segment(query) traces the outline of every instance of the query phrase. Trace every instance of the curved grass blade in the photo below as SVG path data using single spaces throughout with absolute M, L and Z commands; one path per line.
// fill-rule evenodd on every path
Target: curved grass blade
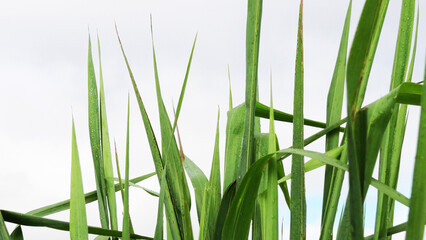
M 293 177 L 292 179 L 291 190 L 290 239 L 306 239 L 306 210 L 305 187 L 305 183 L 303 167 L 304 163 L 304 157 L 299 155 L 292 155 L 292 163 L 291 172 Z M 293 113 L 294 117 L 293 126 L 293 147 L 299 149 L 303 149 L 304 145 L 303 141 L 304 139 L 303 99 L 304 71 L 303 66 L 303 0 L 300 1 L 297 44 L 295 77 L 294 84 L 294 102 Z
M 75 133 L 74 120 L 72 122 L 72 155 L 71 178 L 71 182 L 70 205 L 70 222 L 69 227 L 70 239 L 75 240 L 79 240 L 88 239 L 88 229 L 86 215 L 85 203 L 83 187 L 80 165 L 79 157 Z
M 200 225 L 199 240 L 210 240 L 210 234 L 209 229 L 212 229 L 209 223 L 210 215 L 211 213 L 212 215 L 211 208 L 211 202 L 212 198 L 210 189 L 211 185 L 209 184 L 204 188 L 203 195 L 202 208 L 202 212 L 200 221 Z
M 10 236 L 10 239 L 13 240 L 24 240 L 22 229 L 20 225 L 18 225 L 15 229 Z
M 424 233 L 424 225 L 426 221 L 426 177 L 425 179 L 426 171 L 426 85 L 423 85 L 423 88 L 421 100 L 421 110 L 420 117 L 419 132 L 417 146 L 417 150 L 414 169 L 412 185 L 410 207 L 407 225 L 407 230 L 406 239 L 423 239 Z M 426 82 L 426 65 L 425 67 L 424 79 Z
M 130 100 L 128 95 L 127 121 L 127 125 L 126 142 L 126 159 L 125 172 L 124 193 L 124 197 L 123 206 L 124 210 L 123 223 L 123 240 L 130 240 L 130 227 L 129 206 L 129 132 L 130 110 Z
M 341 117 L 343 101 L 344 86 L 346 71 L 346 63 L 349 32 L 352 4 L 350 0 L 346 15 L 337 58 L 327 98 L 327 118 L 326 122 L 327 126 L 339 121 Z M 337 170 L 332 168 L 331 166 L 326 166 L 324 180 L 322 215 L 322 220 L 326 219 L 326 210 L 328 203 L 328 199 L 331 187 L 333 185 Z M 335 130 L 326 135 L 326 152 L 338 147 L 339 143 L 339 131 Z
M 137 86 L 123 47 L 119 36 L 117 26 L 116 29 L 117 36 L 121 49 L 129 74 L 137 100 L 147 136 L 153 159 L 156 170 L 158 180 L 161 185 L 161 178 L 163 171 L 163 165 L 164 163 L 158 146 L 157 141 L 141 97 Z M 168 183 L 166 183 L 165 201 L 166 217 L 168 222 L 177 222 L 177 219 L 175 211 L 176 206 L 174 202 L 172 202 L 170 193 Z M 168 224 L 171 233 L 174 239 L 181 239 L 179 227 L 175 224 Z
M 204 188 L 208 185 L 208 180 L 200 168 L 187 157 L 185 155 L 185 160 L 183 163 L 183 165 L 191 181 L 194 190 L 196 203 L 198 220 L 201 221 L 201 216 L 203 197 Z
M 59 230 L 65 231 L 69 231 L 70 227 L 69 222 L 62 221 L 45 218 L 34 216 L 32 215 L 3 210 L 0 210 L 0 212 L 3 216 L 6 221 L 12 223 L 19 224 L 25 226 L 42 227 L 46 227 Z M 114 230 L 105 229 L 97 227 L 88 226 L 88 233 L 98 235 L 105 236 L 118 237 L 122 237 L 122 232 Z M 135 234 L 131 234 L 130 237 L 133 239 L 148 239 L 152 240 L 154 238 L 139 235 Z
M 101 224 L 103 228 L 108 228 L 108 214 L 106 204 L 106 192 L 105 181 L 104 168 L 102 160 L 100 138 L 100 128 L 98 98 L 97 86 L 92 56 L 90 35 L 89 37 L 88 64 L 88 107 L 89 111 L 88 115 L 90 139 L 93 160 L 94 164 L 96 185 L 98 193 L 98 204 Z
M 97 40 L 98 40 L 99 69 L 100 83 L 100 122 L 101 132 L 100 130 L 101 138 L 101 143 L 103 163 L 104 169 L 106 189 L 106 193 L 108 206 L 111 225 L 111 230 L 118 230 L 117 219 L 117 212 L 115 192 L 114 184 L 113 179 L 113 169 L 112 164 L 110 144 L 108 128 L 106 109 L 105 96 L 103 83 L 103 79 L 101 59 L 100 41 L 98 36 Z
M 245 113 L 244 130 L 241 149 L 241 157 L 237 173 L 237 189 L 243 177 L 255 159 L 254 145 L 255 123 L 255 108 L 257 100 L 257 89 L 258 83 L 257 79 L 259 47 L 262 9 L 262 0 L 249 0 L 248 3 L 247 17 L 246 34 L 246 80 L 245 103 Z
M 215 226 L 214 235 L 214 239 L 218 240 L 222 239 L 222 234 L 225 222 L 226 217 L 229 211 L 231 204 L 236 192 L 236 181 L 234 180 L 224 192 L 223 197 L 221 201 Z

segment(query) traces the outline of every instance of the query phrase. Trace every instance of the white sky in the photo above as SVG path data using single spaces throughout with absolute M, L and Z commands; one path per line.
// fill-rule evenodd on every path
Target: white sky
M 69 198 L 71 154 L 71 114 L 74 114 L 85 192 L 95 189 L 87 123 L 87 58 L 88 28 L 94 43 L 98 32 L 101 40 L 103 70 L 109 126 L 111 140 L 116 139 L 122 169 L 124 164 L 125 133 L 127 94 L 131 95 L 131 178 L 148 173 L 154 169 L 140 115 L 114 30 L 114 20 L 117 24 L 123 44 L 155 130 L 159 134 L 148 15 L 152 14 L 158 65 L 164 101 L 171 114 L 172 101 L 177 102 L 193 40 L 198 31 L 198 38 L 179 124 L 185 154 L 198 164 L 208 176 L 211 163 L 218 105 L 221 113 L 220 130 L 222 168 L 225 139 L 226 113 L 228 106 L 228 89 L 227 66 L 230 66 L 234 106 L 244 101 L 246 1 L 149 1 L 54 1 L 42 0 L 38 1 L 14 1 L 2 2 L 0 10 L 0 26 L 2 33 L 0 40 L 0 208 L 20 212 L 24 212 Z M 325 121 L 327 91 L 333 71 L 348 1 L 321 1 L 305 0 L 304 5 L 305 117 Z M 264 1 L 259 69 L 260 101 L 269 103 L 269 72 L 273 73 L 274 105 L 277 109 L 291 113 L 298 12 L 298 1 L 274 1 Z M 388 93 L 401 4 L 400 0 L 390 2 L 366 96 L 366 104 Z M 138 189 L 131 191 L 131 212 L 137 234 L 152 236 L 155 228 L 157 200 Z M 406 139 L 401 166 L 399 191 L 410 197 L 413 160 L 415 156 L 419 110 L 410 106 Z M 323 170 L 317 170 L 306 175 L 308 207 L 308 238 L 317 236 L 319 231 Z M 422 81 L 426 38 L 424 30 L 425 18 L 421 15 L 416 63 L 413 78 L 414 82 Z M 44 228 L 24 228 L 25 239 L 68 239 L 68 233 Z M 275 123 L 281 149 L 291 145 L 291 124 Z M 366 229 L 373 231 L 376 191 L 371 190 L 367 202 Z M 353 35 L 364 1 L 354 1 L 353 8 L 350 41 Z M 89 204 L 89 225 L 99 225 L 96 204 Z M 397 206 L 395 224 L 406 221 L 407 212 L 405 207 Z M 155 177 L 141 185 L 158 191 Z M 192 213 L 194 230 L 198 232 L 194 200 Z M 281 210 L 284 224 L 288 223 L 289 215 L 287 210 Z M 48 217 L 66 220 L 69 215 L 62 213 Z M 322 144 L 314 144 L 309 149 L 323 151 Z M 312 128 L 305 128 L 306 137 L 317 131 Z M 95 63 L 99 62 L 94 51 Z M 262 128 L 268 130 L 265 121 Z

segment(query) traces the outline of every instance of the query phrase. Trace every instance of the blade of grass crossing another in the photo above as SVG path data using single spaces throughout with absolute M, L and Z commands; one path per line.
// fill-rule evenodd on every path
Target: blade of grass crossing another
M 88 65 L 88 107 L 89 111 L 88 116 L 91 148 L 94 165 L 96 185 L 98 193 L 98 204 L 101 224 L 103 228 L 108 228 L 108 215 L 106 203 L 106 193 L 104 169 L 102 160 L 100 138 L 100 128 L 98 98 L 97 86 L 93 62 L 91 47 L 91 40 L 89 35 Z
M 193 239 L 191 222 L 189 209 L 191 205 L 189 191 L 185 175 L 181 161 L 180 154 L 177 144 L 172 131 L 172 127 L 162 98 L 159 79 L 154 43 L 153 30 L 151 21 L 151 31 L 152 49 L 157 99 L 160 121 L 163 160 L 165 165 L 169 166 L 166 174 L 166 178 L 169 184 L 168 185 L 170 192 L 171 200 L 176 203 L 177 209 L 175 210 L 179 228 L 183 239 Z
M 394 59 L 390 90 L 394 89 L 403 83 L 407 72 L 410 53 L 413 28 L 414 23 L 415 1 L 413 0 L 404 0 L 402 3 L 400 21 L 397 42 Z M 399 106 L 398 104 L 394 106 L 394 111 L 387 129 L 385 135 L 382 154 L 380 161 L 379 179 L 389 186 L 391 181 L 390 172 L 396 172 L 399 168 L 399 160 L 402 147 L 402 137 L 397 138 L 397 134 L 405 131 L 405 121 L 406 115 L 399 117 Z M 379 193 L 376 216 L 375 231 L 376 239 L 381 235 L 386 236 L 387 226 L 392 225 L 388 220 L 388 212 L 391 207 L 390 199 L 385 195 Z
M 117 36 L 130 78 L 139 107 L 142 119 L 144 124 L 145 130 L 153 159 L 157 175 L 157 178 L 161 185 L 161 177 L 163 173 L 163 168 L 164 162 L 161 155 L 154 132 L 147 113 L 135 80 L 127 58 L 122 44 L 119 36 L 117 27 L 116 25 L 116 30 Z M 168 185 L 166 182 L 165 201 L 165 206 L 167 222 L 173 223 L 171 224 L 167 224 L 168 234 L 169 232 L 174 239 L 181 239 L 180 229 L 177 223 L 177 217 L 175 211 L 175 203 L 172 201 Z
M 291 190 L 290 238 L 291 239 L 306 239 L 306 204 L 305 191 L 304 168 L 304 157 L 299 155 L 292 155 L 292 164 L 291 171 L 292 175 Z M 293 113 L 294 117 L 293 126 L 293 147 L 297 149 L 303 149 L 304 145 L 303 140 L 304 133 L 303 106 L 303 71 L 304 73 L 303 64 L 303 0 L 300 1 L 300 2 L 297 44 L 295 77 L 294 86 L 294 104 Z
M 259 47 L 262 9 L 262 0 L 249 0 L 248 3 L 247 17 L 246 32 L 246 79 L 245 102 L 245 113 L 244 130 L 241 149 L 241 157 L 238 168 L 237 177 L 237 189 L 243 177 L 251 165 L 254 161 L 255 152 L 254 148 L 255 120 L 255 108 L 257 100 L 257 89 L 258 85 L 257 80 Z
M 129 134 L 130 104 L 130 100 L 128 95 L 127 121 L 126 142 L 126 156 L 125 173 L 124 192 L 123 215 L 123 240 L 130 240 L 130 231 L 129 204 Z
M 101 60 L 101 56 L 100 41 L 98 36 L 98 51 L 99 59 L 100 93 L 100 116 L 101 138 L 101 142 L 103 162 L 105 175 L 106 191 L 111 227 L 112 230 L 118 230 L 117 219 L 117 210 L 116 203 L 115 190 L 113 178 L 113 169 L 112 164 L 110 143 L 109 136 L 107 119 L 105 98 Z
M 326 124 L 329 126 L 337 122 L 341 119 L 341 115 L 343 102 L 344 85 L 346 72 L 346 63 L 349 32 L 352 5 L 352 1 L 350 1 L 347 11 L 340 43 L 339 50 L 327 98 L 327 117 Z M 331 166 L 326 166 L 324 180 L 323 204 L 322 209 L 322 219 L 325 219 L 325 213 L 328 203 L 328 199 L 330 188 L 335 179 L 331 176 L 335 176 L 337 170 L 332 168 Z M 337 147 L 339 143 L 339 130 L 334 130 L 326 135 L 326 152 L 331 150 Z
M 80 164 L 78 151 L 75 132 L 74 120 L 72 120 L 72 155 L 71 178 L 71 182 L 70 205 L 70 220 L 69 231 L 71 240 L 81 240 L 88 239 L 88 228 L 86 216 L 85 202 L 84 195 Z
M 426 84 L 424 84 L 422 93 L 421 102 L 421 107 L 419 131 L 416 156 L 413 177 L 411 194 L 410 207 L 407 225 L 406 239 L 423 239 L 424 233 L 424 227 L 426 220 L 426 177 L 425 179 L 426 171 Z M 426 64 L 425 66 L 424 80 L 426 81 Z

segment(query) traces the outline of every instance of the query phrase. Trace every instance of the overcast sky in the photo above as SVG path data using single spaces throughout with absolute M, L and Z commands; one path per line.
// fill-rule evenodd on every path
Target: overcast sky
M 116 139 L 121 166 L 124 167 L 125 132 L 127 96 L 130 92 L 131 111 L 130 174 L 134 177 L 154 171 L 143 125 L 114 29 L 115 21 L 155 131 L 159 134 L 149 25 L 149 15 L 153 17 L 154 36 L 160 78 L 164 100 L 170 114 L 173 101 L 177 103 L 194 37 L 199 33 L 179 123 L 184 152 L 208 175 L 211 163 L 218 105 L 221 113 L 220 125 L 221 157 L 222 169 L 225 138 L 226 114 L 228 107 L 228 64 L 230 69 L 234 106 L 244 101 L 245 65 L 245 43 L 246 1 L 148 1 L 144 0 L 114 1 L 66 1 L 40 0 L 36 1 L 3 1 L 0 11 L 0 84 L 0 208 L 20 212 L 24 212 L 69 198 L 71 155 L 71 115 L 74 115 L 85 192 L 93 190 L 95 186 L 88 131 L 87 100 L 87 53 L 89 32 L 94 43 L 98 32 L 100 38 L 108 119 L 111 140 Z M 327 93 L 333 71 L 348 1 L 323 1 L 305 0 L 304 5 L 305 117 L 325 122 Z M 274 105 L 277 109 L 291 113 L 292 107 L 298 12 L 298 1 L 272 1 L 264 1 L 260 51 L 259 80 L 260 101 L 269 104 L 269 78 L 272 70 Z M 390 2 L 369 83 L 365 103 L 369 103 L 386 94 L 389 88 L 401 4 L 400 0 Z M 131 211 L 136 233 L 150 236 L 154 235 L 157 199 L 136 188 L 131 193 Z M 418 108 L 409 106 L 409 119 L 400 175 L 404 179 L 399 182 L 398 190 L 409 197 L 416 146 L 419 114 Z M 306 183 L 308 206 L 308 238 L 319 236 L 323 170 L 316 170 L 306 175 Z M 413 82 L 422 81 L 425 49 L 425 19 L 422 15 L 420 20 L 418 53 L 414 70 Z M 25 239 L 68 239 L 68 233 L 50 229 L 24 228 Z M 290 146 L 292 137 L 291 124 L 275 123 L 281 149 Z M 367 201 L 366 228 L 371 234 L 374 224 L 376 190 L 371 189 Z M 364 1 L 354 0 L 353 7 L 350 42 L 352 38 Z M 88 204 L 89 225 L 99 225 L 96 204 Z M 395 225 L 407 220 L 407 209 L 397 204 L 396 208 Z M 156 177 L 140 184 L 154 190 L 158 190 Z M 288 229 L 289 212 L 283 207 L 280 217 Z M 67 213 L 59 213 L 48 217 L 67 220 Z M 195 206 L 192 211 L 194 229 L 198 233 Z M 309 149 L 323 151 L 322 144 L 314 144 Z M 318 130 L 313 128 L 305 128 L 306 137 Z M 267 122 L 263 122 L 262 130 L 268 130 Z M 286 172 L 291 170 L 285 162 Z M 94 51 L 96 67 L 98 61 Z M 289 236 L 285 230 L 284 239 Z

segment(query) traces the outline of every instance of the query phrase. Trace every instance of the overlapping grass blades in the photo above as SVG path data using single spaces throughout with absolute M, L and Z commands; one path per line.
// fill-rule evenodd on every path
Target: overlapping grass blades
M 426 222 L 426 214 L 425 216 L 426 208 L 426 180 L 425 176 L 426 172 L 426 103 L 426 85 L 423 85 L 422 91 L 421 104 L 420 123 L 418 137 L 417 150 L 414 169 L 412 185 L 410 207 L 407 225 L 407 230 L 406 239 L 422 239 L 424 235 L 424 226 Z M 426 67 L 425 65 L 424 80 L 426 80 Z
M 262 0 L 249 0 L 248 3 L 247 14 L 246 37 L 246 79 L 245 102 L 245 112 L 244 129 L 241 150 L 241 156 L 237 173 L 237 189 L 243 177 L 251 165 L 255 160 L 254 138 L 255 130 L 255 108 L 257 100 L 257 94 L 258 80 L 257 78 L 260 35 L 262 8 Z
M 327 127 L 341 119 L 343 100 L 344 85 L 346 73 L 346 61 L 350 21 L 351 17 L 352 1 L 350 1 L 347 11 L 340 43 L 339 50 L 327 98 Z M 324 179 L 323 202 L 322 212 L 321 237 L 323 239 L 329 239 L 332 234 L 332 230 L 337 209 L 338 200 L 340 196 L 341 187 L 343 182 L 344 172 L 340 170 L 335 169 L 330 166 L 326 166 Z M 335 130 L 326 135 L 326 143 L 325 150 L 330 151 L 338 146 L 339 138 L 339 132 Z M 341 159 L 346 162 L 346 157 Z
M 395 187 L 397 178 L 395 173 L 399 170 L 399 166 L 400 155 L 402 147 L 403 135 L 405 131 L 406 114 L 402 115 L 399 114 L 399 105 L 395 105 L 389 124 L 386 130 L 380 158 L 380 163 L 379 180 L 387 185 Z M 415 4 L 415 0 L 405 0 L 402 4 L 399 29 L 394 59 L 390 90 L 392 90 L 401 84 L 405 79 L 409 61 L 414 20 Z M 386 236 L 387 227 L 392 227 L 392 222 L 390 216 L 393 202 L 384 195 L 379 192 L 378 198 L 376 218 L 375 229 L 375 237 Z
M 106 202 L 106 190 L 105 181 L 104 166 L 102 159 L 101 146 L 100 129 L 98 97 L 98 93 L 95 74 L 92 55 L 91 46 L 91 41 L 89 36 L 88 64 L 88 98 L 89 120 L 89 131 L 92 154 L 94 164 L 96 185 L 97 189 L 98 199 L 98 205 L 101 223 L 103 228 L 108 228 L 108 212 Z
M 102 154 L 105 178 L 107 200 L 110 219 L 111 227 L 112 230 L 118 230 L 117 219 L 117 211 L 115 193 L 114 183 L 113 178 L 113 171 L 112 164 L 110 143 L 108 127 L 106 110 L 105 95 L 104 89 L 102 69 L 101 58 L 101 51 L 99 37 L 98 38 L 98 44 L 99 66 L 100 92 L 100 99 L 99 103 L 100 107 L 100 127 Z
M 82 178 L 81 173 L 80 164 L 75 132 L 74 119 L 72 122 L 72 155 L 71 178 L 71 182 L 70 205 L 70 223 L 69 225 L 70 239 L 75 240 L 81 240 L 88 239 L 88 229 L 86 215 L 85 202 L 84 195 Z

